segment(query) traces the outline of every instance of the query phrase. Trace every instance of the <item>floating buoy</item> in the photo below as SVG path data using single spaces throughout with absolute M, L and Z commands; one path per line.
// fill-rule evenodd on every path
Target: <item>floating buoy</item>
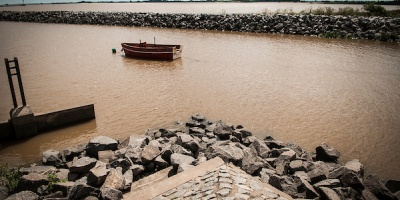
M 114 48 L 112 48 L 112 53 L 116 53 L 116 49 Z

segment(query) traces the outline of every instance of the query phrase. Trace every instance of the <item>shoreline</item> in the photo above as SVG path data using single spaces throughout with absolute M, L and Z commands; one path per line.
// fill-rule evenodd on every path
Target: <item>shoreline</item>
M 110 195 L 117 199 L 121 199 L 123 194 L 129 193 L 135 182 L 167 168 L 172 167 L 170 174 L 179 174 L 216 157 L 221 158 L 226 164 L 231 163 L 253 177 L 278 189 L 294 198 L 323 198 L 327 189 L 333 197 L 356 199 L 364 197 L 384 199 L 398 199 L 400 195 L 399 180 L 390 179 L 385 182 L 375 175 L 369 174 L 364 174 L 364 165 L 355 159 L 345 163 L 340 162 L 341 153 L 324 143 L 315 148 L 315 152 L 306 152 L 299 146 L 291 142 L 286 143 L 267 136 L 263 140 L 253 136 L 252 132 L 241 125 L 234 125 L 220 121 L 213 122 L 209 121 L 203 115 L 195 115 L 177 129 L 149 129 L 145 135 L 133 135 L 120 142 L 107 136 L 97 136 L 86 143 L 67 148 L 62 151 L 49 149 L 42 154 L 43 164 L 20 169 L 23 174 L 18 185 L 10 195 L 21 192 L 28 193 L 32 196 L 48 197 L 52 195 L 64 199 L 83 199 L 90 196 L 101 198 Z M 50 182 L 52 187 L 48 189 Z
M 0 14 L 0 21 L 28 22 L 39 23 L 77 24 L 92 25 L 124 26 L 137 27 L 173 28 L 188 29 L 213 30 L 221 31 L 262 33 L 275 34 L 283 34 L 313 36 L 329 38 L 362 39 L 395 42 L 400 42 L 400 18 L 382 17 L 347 16 L 335 15 L 313 15 L 291 14 L 171 14 L 149 13 L 115 12 L 96 12 L 74 11 L 42 11 L 38 12 L 32 11 L 2 11 Z

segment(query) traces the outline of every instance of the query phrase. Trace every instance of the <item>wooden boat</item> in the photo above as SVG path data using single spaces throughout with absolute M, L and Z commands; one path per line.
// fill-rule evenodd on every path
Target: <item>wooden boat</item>
M 145 59 L 167 60 L 173 60 L 181 57 L 182 49 L 182 45 L 178 45 L 156 44 L 148 44 L 145 42 L 141 42 L 139 43 L 121 43 L 123 49 L 125 54 L 125 56 L 138 58 Z

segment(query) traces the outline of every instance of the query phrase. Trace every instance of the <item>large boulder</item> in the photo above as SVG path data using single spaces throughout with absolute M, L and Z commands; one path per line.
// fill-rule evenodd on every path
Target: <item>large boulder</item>
M 365 187 L 361 178 L 355 173 L 350 171 L 350 172 L 345 173 L 344 175 L 339 178 L 341 182 L 344 187 L 351 187 L 357 191 L 360 192 L 365 189 Z
M 117 150 L 118 144 L 119 143 L 115 140 L 107 136 L 97 136 L 89 141 L 89 142 L 86 149 L 87 154 L 93 157 L 97 158 L 98 156 L 98 152 L 101 151 L 110 150 L 114 151 Z
M 308 181 L 300 177 L 295 177 L 294 179 L 296 187 L 297 187 L 298 192 L 303 194 L 304 196 L 305 197 L 309 199 L 314 199 L 320 196 L 319 195 L 319 194 Z
M 336 162 L 337 160 L 340 156 L 341 155 L 340 152 L 331 147 L 324 143 L 316 148 L 316 160 L 318 160 L 326 162 Z
M 397 199 L 389 190 L 380 180 L 378 176 L 374 175 L 370 175 L 364 179 L 364 183 L 365 187 L 369 189 L 377 198 L 382 199 L 394 200 Z
M 16 193 L 14 194 L 9 196 L 6 200 L 38 200 L 40 196 L 35 193 L 31 191 L 22 191 L 18 193 Z
M 260 157 L 258 155 L 257 151 L 254 146 L 250 148 L 246 148 L 243 150 L 244 154 L 241 165 L 241 169 L 242 169 L 247 172 L 247 173 L 252 175 L 253 174 L 260 172 L 264 167 L 267 168 L 272 168 L 269 164 Z
M 70 172 L 78 173 L 83 174 L 87 173 L 92 168 L 96 165 L 97 160 L 93 158 L 87 157 L 83 157 L 81 158 L 80 158 L 74 162 L 73 163 L 71 167 L 69 168 Z
M 262 158 L 267 158 L 269 156 L 269 152 L 270 150 L 266 144 L 261 140 L 258 139 L 256 140 L 248 147 L 253 148 L 257 151 L 258 156 L 260 156 Z

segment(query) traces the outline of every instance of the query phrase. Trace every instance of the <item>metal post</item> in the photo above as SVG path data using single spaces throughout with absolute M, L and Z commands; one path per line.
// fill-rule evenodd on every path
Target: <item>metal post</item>
M 26 101 L 24 93 L 23 84 L 22 85 L 22 80 L 19 67 L 18 60 L 15 56 L 14 59 L 16 70 L 17 77 L 18 79 L 20 92 L 23 105 L 24 106 L 26 106 Z
M 10 68 L 8 59 L 6 57 L 5 61 L 7 72 L 10 88 L 12 96 L 14 108 L 17 108 L 18 106 L 16 99 L 14 87 L 12 79 L 11 68 Z

